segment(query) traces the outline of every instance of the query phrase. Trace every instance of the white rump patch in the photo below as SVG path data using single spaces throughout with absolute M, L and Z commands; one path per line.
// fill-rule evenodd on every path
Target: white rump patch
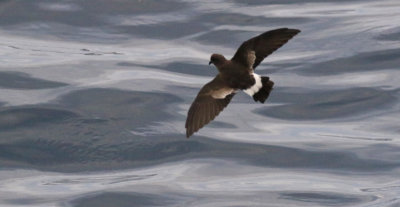
M 249 88 L 245 90 L 242 90 L 246 93 L 251 96 L 252 96 L 259 91 L 262 87 L 261 76 L 260 76 L 257 74 L 253 73 L 253 77 L 255 78 L 255 84 Z

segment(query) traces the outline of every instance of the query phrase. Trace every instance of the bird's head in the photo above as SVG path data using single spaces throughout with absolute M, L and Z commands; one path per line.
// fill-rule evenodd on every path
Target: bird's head
M 209 66 L 211 64 L 213 64 L 218 67 L 218 66 L 223 64 L 226 60 L 224 56 L 220 54 L 212 54 L 210 58 Z

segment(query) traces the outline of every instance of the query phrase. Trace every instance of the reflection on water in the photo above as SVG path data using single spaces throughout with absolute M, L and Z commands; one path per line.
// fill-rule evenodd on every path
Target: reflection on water
M 50 88 L 66 86 L 67 85 L 62 83 L 51 81 L 43 80 L 35 78 L 29 77 L 29 75 L 22 73 L 18 73 L 3 71 L 5 72 L 0 72 L 0 87 L 4 88 L 19 89 L 23 89 L 27 90 L 32 89 L 39 89 Z
M 354 118 L 358 115 L 367 115 L 373 111 L 382 108 L 390 107 L 395 104 L 398 100 L 396 96 L 397 91 L 382 90 L 371 88 L 346 88 L 348 89 L 336 90 L 310 91 L 304 90 L 300 92 L 296 88 L 294 92 L 286 92 L 291 90 L 289 89 L 276 91 L 276 95 L 271 98 L 271 102 L 277 102 L 284 103 L 284 105 L 274 106 L 267 106 L 265 110 L 261 109 L 255 111 L 258 114 L 262 114 L 271 117 L 282 119 L 296 120 L 301 119 L 307 120 L 310 119 L 322 119 L 343 118 L 349 116 Z
M 189 0 L 137 1 L 126 0 L 114 1 L 30 1 L 0 0 L 0 157 L 0 206 L 169 206 L 398 206 L 400 189 L 398 178 L 400 166 L 399 72 L 400 30 L 400 4 L 397 0 L 371 1 L 311 0 L 301 1 L 229 1 L 221 0 L 201 2 Z M 254 103 L 246 94 L 238 94 L 226 110 L 213 122 L 190 139 L 184 137 L 184 123 L 188 107 L 202 85 L 210 80 L 218 71 L 207 65 L 210 54 L 216 52 L 231 56 L 243 41 L 264 31 L 279 27 L 291 27 L 301 29 L 302 33 L 268 58 L 257 69 L 259 73 L 268 75 L 277 85 L 265 105 Z
M 341 58 L 336 59 L 325 62 L 318 63 L 312 66 L 308 66 L 302 70 L 297 71 L 301 73 L 305 73 L 308 75 L 313 75 L 317 76 L 324 75 L 332 75 L 350 73 L 367 71 L 374 70 L 372 71 L 387 70 L 398 70 L 398 62 L 400 62 L 400 49 L 391 49 L 389 50 L 383 50 L 371 52 L 367 52 L 358 54 L 351 57 Z

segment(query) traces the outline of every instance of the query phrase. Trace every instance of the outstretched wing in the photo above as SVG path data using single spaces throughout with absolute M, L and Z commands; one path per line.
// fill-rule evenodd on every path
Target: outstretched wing
M 245 41 L 238 49 L 234 56 L 233 55 L 232 61 L 234 61 L 255 69 L 263 60 L 265 58 L 283 45 L 287 42 L 293 37 L 301 31 L 301 30 L 284 28 L 280 28 L 275 30 L 269 31 Z
M 197 96 L 189 109 L 185 127 L 186 129 L 186 134 L 187 138 L 214 119 L 224 108 L 228 105 L 235 93 L 235 90 L 225 85 L 221 79 L 219 75 L 211 81 L 202 87 Z

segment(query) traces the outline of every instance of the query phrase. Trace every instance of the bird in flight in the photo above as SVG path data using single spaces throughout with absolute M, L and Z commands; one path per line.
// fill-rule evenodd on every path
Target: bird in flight
M 209 64 L 214 64 L 220 73 L 211 81 L 203 86 L 189 109 L 185 126 L 187 138 L 214 119 L 229 103 L 237 91 L 241 90 L 253 97 L 254 101 L 264 103 L 268 97 L 273 87 L 274 83 L 268 77 L 258 75 L 253 71 L 265 58 L 283 45 L 301 31 L 299 29 L 280 28 L 263 33 L 242 43 L 231 60 L 227 60 L 222 54 L 212 54 L 210 60 Z

